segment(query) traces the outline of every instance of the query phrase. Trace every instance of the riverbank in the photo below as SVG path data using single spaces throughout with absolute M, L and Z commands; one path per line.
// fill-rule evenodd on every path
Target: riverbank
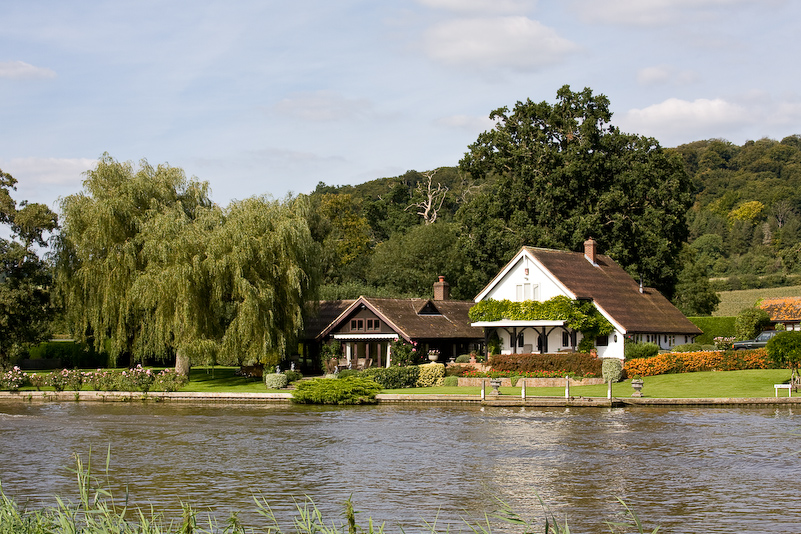
M 455 404 L 500 407 L 601 407 L 642 406 L 709 406 L 792 405 L 801 404 L 801 397 L 708 398 L 689 398 L 607 397 L 563 396 L 536 396 L 498 395 L 487 394 L 482 400 L 482 395 L 434 394 L 409 394 L 387 393 L 377 395 L 378 404 Z M 15 392 L 0 392 L 0 402 L 193 402 L 216 403 L 291 403 L 292 393 L 276 392 L 252 393 L 232 392 L 150 392 L 146 393 L 95 391 L 19 391 Z

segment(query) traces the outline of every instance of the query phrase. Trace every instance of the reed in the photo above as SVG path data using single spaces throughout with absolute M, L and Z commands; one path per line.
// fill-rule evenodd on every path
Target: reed
M 258 532 L 274 534 L 383 534 L 388 530 L 385 524 L 376 524 L 369 516 L 364 524 L 357 523 L 357 513 L 350 498 L 343 503 L 343 519 L 325 518 L 311 498 L 296 502 L 296 512 L 288 529 L 281 526 L 266 500 L 254 496 L 256 511 L 264 524 L 249 526 L 243 526 L 235 512 L 221 522 L 210 513 L 202 518 L 190 504 L 184 504 L 181 519 L 170 520 L 154 509 L 128 508 L 126 496 L 120 501 L 107 489 L 110 458 L 110 449 L 100 477 L 92 473 L 91 452 L 86 463 L 76 454 L 76 467 L 70 470 L 76 477 L 79 498 L 77 502 L 68 501 L 56 496 L 56 506 L 38 510 L 24 510 L 4 493 L 0 483 L 0 534 L 248 534 Z M 505 531 L 496 522 L 512 525 L 514 530 L 521 533 L 571 534 L 567 520 L 558 521 L 539 498 L 545 516 L 542 520 L 532 521 L 521 517 L 505 502 L 498 500 L 498 510 L 479 519 L 465 518 L 462 525 L 438 525 L 436 518 L 432 522 L 425 521 L 414 531 L 434 534 L 446 533 L 451 534 L 461 533 L 488 534 Z M 612 534 L 645 533 L 644 526 L 632 509 L 624 501 L 619 500 L 623 508 L 621 522 L 604 522 Z M 405 533 L 403 527 L 398 527 L 398 532 Z M 659 526 L 650 533 L 658 533 Z

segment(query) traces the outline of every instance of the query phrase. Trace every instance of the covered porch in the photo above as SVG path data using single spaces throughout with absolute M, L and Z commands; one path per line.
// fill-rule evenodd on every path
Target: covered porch
M 501 343 L 500 354 L 517 354 L 565 352 L 575 352 L 579 341 L 578 332 L 568 328 L 563 320 L 512 320 L 505 319 L 497 321 L 487 321 L 471 323 L 473 327 L 481 327 L 484 332 L 485 346 L 488 352 L 491 333 L 496 333 Z
M 343 356 L 339 365 L 341 369 L 365 369 L 371 367 L 390 367 L 390 345 L 398 336 L 394 334 L 336 334 L 331 336 L 342 344 Z

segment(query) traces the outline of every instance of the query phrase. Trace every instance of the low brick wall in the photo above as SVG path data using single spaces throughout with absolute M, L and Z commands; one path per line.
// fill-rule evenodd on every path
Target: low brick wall
M 527 387 L 565 387 L 565 378 L 522 378 L 517 382 L 516 387 L 521 387 L 524 380 Z M 482 382 L 486 382 L 489 387 L 490 378 L 458 378 L 458 386 L 475 387 L 480 387 Z M 570 386 L 600 385 L 604 383 L 603 378 L 586 378 L 579 380 L 570 379 Z M 511 378 L 501 378 L 501 387 L 511 387 Z

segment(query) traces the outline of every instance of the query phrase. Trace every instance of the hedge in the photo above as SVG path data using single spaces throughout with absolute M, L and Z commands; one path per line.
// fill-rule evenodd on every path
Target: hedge
M 370 378 L 380 385 L 384 389 L 394 389 L 411 388 L 415 387 L 420 374 L 420 370 L 419 366 L 409 366 L 405 367 L 395 366 L 387 368 L 370 368 L 361 372 L 362 376 Z
M 600 359 L 590 354 L 576 353 L 542 354 L 507 354 L 493 355 L 490 361 L 490 365 L 494 371 L 530 372 L 541 371 L 565 371 L 580 376 L 601 376 L 601 367 L 602 363 Z
M 714 337 L 735 337 L 735 325 L 736 317 L 711 317 L 705 316 L 703 317 L 687 317 L 690 321 L 703 331 L 703 334 L 695 338 L 695 342 L 705 345 L 710 345 L 714 343 Z
M 716 370 L 721 371 L 726 371 L 752 369 L 763 369 L 776 368 L 769 358 L 766 350 L 763 348 L 744 351 L 706 351 L 679 353 L 664 353 L 653 357 L 633 359 L 625 362 L 624 367 L 625 372 L 628 377 L 639 376 L 651 376 L 663 374 Z

